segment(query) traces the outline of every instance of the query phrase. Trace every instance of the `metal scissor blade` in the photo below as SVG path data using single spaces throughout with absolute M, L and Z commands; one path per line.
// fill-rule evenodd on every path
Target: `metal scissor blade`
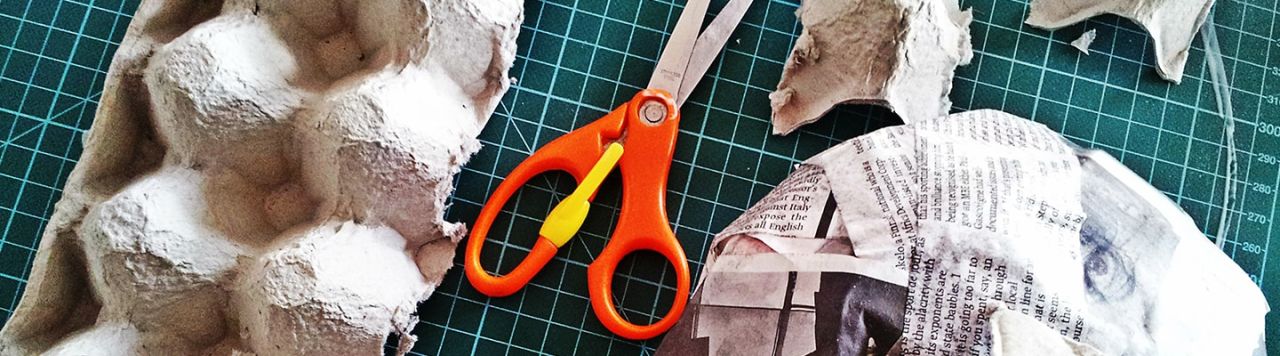
M 689 0 L 686 5 L 658 62 L 648 87 L 650 89 L 661 89 L 674 96 L 678 95 L 687 68 L 696 43 L 703 19 L 709 6 L 709 0 Z
M 685 71 L 678 93 L 674 93 L 677 108 L 681 107 L 726 43 L 728 38 L 736 27 L 741 21 L 745 13 L 751 4 L 753 0 L 730 0 L 697 40 Z

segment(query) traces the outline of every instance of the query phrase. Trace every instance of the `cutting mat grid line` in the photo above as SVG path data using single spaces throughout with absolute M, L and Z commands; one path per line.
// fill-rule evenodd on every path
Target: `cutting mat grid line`
M 123 32 L 123 25 L 129 20 L 75 3 L 50 3 L 52 8 L 4 1 L 0 6 L 6 16 L 0 20 L 0 33 L 6 34 L 3 38 L 0 95 L 0 130 L 6 131 L 6 139 L 0 146 L 0 227 L 4 232 L 0 246 L 0 310 L 6 321 L 25 284 L 37 240 L 62 184 L 79 155 L 78 131 L 88 127 L 96 102 L 90 93 L 100 91 L 101 80 L 115 48 L 102 40 Z M 85 32 L 90 24 L 94 24 L 95 31 Z M 102 70 L 86 70 L 88 65 Z M 71 53 L 77 54 L 75 61 L 71 61 Z M 80 62 L 74 67 L 67 63 Z
M 973 9 L 974 21 L 970 28 L 975 55 L 970 65 L 958 68 L 951 96 L 955 111 L 993 107 L 1041 122 L 1080 144 L 1108 151 L 1183 207 L 1210 238 L 1217 233 L 1220 214 L 1231 214 L 1226 251 L 1263 289 L 1271 301 L 1280 298 L 1280 283 L 1266 281 L 1266 269 L 1280 269 L 1267 255 L 1280 247 L 1268 243 L 1280 225 L 1274 223 L 1280 177 L 1280 44 L 1276 0 L 1218 0 L 1214 14 L 1236 115 L 1239 165 L 1235 204 L 1222 208 L 1226 167 L 1223 127 L 1200 41 L 1194 41 L 1182 85 L 1171 85 L 1156 77 L 1150 37 L 1137 25 L 1115 16 L 1103 16 L 1053 32 L 1026 27 L 1027 0 L 964 0 L 960 6 Z M 27 282 L 39 237 L 80 151 L 80 135 L 93 120 L 108 65 L 139 0 L 0 2 L 0 133 L 0 228 L 0 319 L 7 320 Z M 770 136 L 768 94 L 777 84 L 789 51 L 801 29 L 795 17 L 798 1 L 757 0 L 686 106 L 669 179 L 667 211 L 697 279 L 712 236 L 766 194 L 802 160 L 844 140 L 899 122 L 888 110 L 867 106 L 846 106 L 786 137 Z M 684 2 L 665 0 L 525 0 L 526 17 L 511 75 L 517 80 L 480 136 L 485 146 L 455 179 L 457 187 L 447 217 L 453 221 L 473 222 L 482 204 L 507 173 L 540 146 L 607 113 L 644 86 Z M 616 174 L 608 179 L 583 230 L 523 291 L 509 298 L 490 299 L 474 291 L 461 275 L 461 257 L 431 299 L 421 304 L 414 355 L 480 354 L 649 355 L 661 340 L 638 342 L 615 338 L 596 320 L 587 300 L 586 269 L 613 232 L 621 194 Z M 575 185 L 566 173 L 539 176 L 509 201 L 484 247 L 485 267 L 505 272 L 525 257 L 541 220 Z M 654 322 L 671 305 L 675 274 L 657 254 L 640 254 L 624 260 L 615 279 L 615 300 L 630 321 Z M 1067 44 L 1089 28 L 1099 32 L 1088 56 Z M 1280 355 L 1280 340 L 1271 340 L 1269 352 Z M 1272 331 L 1280 327 L 1274 312 L 1267 324 Z M 712 14 L 726 1 L 715 0 Z

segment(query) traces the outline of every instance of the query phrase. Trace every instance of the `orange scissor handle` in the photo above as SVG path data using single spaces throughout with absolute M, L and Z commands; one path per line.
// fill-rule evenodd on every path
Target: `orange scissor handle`
M 472 285 L 483 294 L 496 297 L 507 296 L 522 288 L 553 256 L 558 247 L 546 238 L 540 237 L 527 258 L 508 274 L 500 277 L 488 274 L 480 264 L 479 255 L 486 235 L 498 213 L 515 191 L 532 177 L 551 170 L 565 170 L 581 183 L 610 142 L 622 141 L 627 150 L 618 161 L 623 183 L 623 194 L 621 212 L 613 235 L 601 254 L 588 268 L 588 287 L 593 309 L 604 326 L 620 336 L 631 339 L 649 339 L 665 331 L 675 324 L 687 304 L 690 282 L 687 258 L 670 228 L 665 206 L 666 184 L 678 129 L 679 115 L 674 99 L 668 92 L 657 90 L 643 90 L 629 101 L 599 120 L 554 140 L 538 150 L 513 170 L 499 186 L 482 210 L 471 232 L 464 261 L 466 274 Z M 671 308 L 661 320 L 651 325 L 637 325 L 629 322 L 618 313 L 612 299 L 612 278 L 620 259 L 637 250 L 651 250 L 664 256 L 675 268 L 677 280 L 676 295 Z
M 602 156 L 606 138 L 620 135 L 624 116 L 616 111 L 599 120 L 552 141 L 536 151 L 512 171 L 499 185 L 482 209 L 470 233 L 464 257 L 464 267 L 467 278 L 478 291 L 492 297 L 503 297 L 513 294 L 527 284 L 554 255 L 559 247 L 540 236 L 528 256 L 510 272 L 502 276 L 491 275 L 483 269 L 479 258 L 485 238 L 495 218 L 512 195 L 530 179 L 540 174 L 555 170 L 567 172 L 580 182 L 595 162 L 585 158 Z
M 588 289 L 592 306 L 598 318 L 609 330 L 620 336 L 630 339 L 649 339 L 666 331 L 675 324 L 686 306 L 691 281 L 687 259 L 670 227 L 665 205 L 668 178 L 680 116 L 674 101 L 666 92 L 654 90 L 639 92 L 631 101 L 625 129 L 627 137 L 625 143 L 628 154 L 623 155 L 619 162 L 623 191 L 619 218 L 612 237 L 600 255 L 588 267 Z M 641 250 L 647 250 L 659 253 L 671 263 L 676 274 L 676 294 L 671 307 L 661 319 L 651 325 L 636 325 L 622 317 L 613 301 L 612 284 L 616 267 L 626 255 Z M 666 106 L 666 118 L 656 124 L 644 118 L 645 102 L 660 101 Z
M 620 231 L 614 234 L 613 239 L 595 261 L 588 266 L 588 287 L 591 304 L 598 318 L 604 326 L 616 334 L 625 338 L 639 340 L 652 338 L 670 329 L 678 320 L 686 306 L 690 284 L 690 274 L 686 256 L 668 226 L 662 224 L 662 229 L 650 228 L 646 229 L 640 226 L 619 224 L 616 228 Z M 655 323 L 647 325 L 639 325 L 629 322 L 618 312 L 613 300 L 613 279 L 617 266 L 626 255 L 641 250 L 648 250 L 659 253 L 671 263 L 676 273 L 676 293 L 671 307 L 663 317 Z

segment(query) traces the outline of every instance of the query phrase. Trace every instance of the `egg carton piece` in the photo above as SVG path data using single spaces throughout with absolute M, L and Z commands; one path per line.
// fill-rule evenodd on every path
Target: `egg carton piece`
M 973 18 L 969 10 L 961 11 L 956 0 L 809 0 L 803 2 L 797 13 L 804 28 L 791 51 L 776 91 L 770 94 L 774 134 L 786 135 L 803 125 L 817 120 L 840 104 L 848 103 L 880 105 L 889 108 L 906 123 L 928 119 L 947 114 L 951 104 L 948 97 L 956 66 L 968 64 L 972 56 L 968 26 Z
M 143 0 L 114 58 L 93 125 L 86 134 L 83 155 L 72 173 L 42 237 L 24 297 L 0 334 L 0 354 L 380 354 L 389 334 L 400 333 L 400 353 L 409 351 L 416 304 L 430 296 L 451 264 L 455 247 L 467 229 L 444 219 L 445 201 L 452 190 L 452 178 L 480 145 L 476 137 L 510 85 L 507 73 L 515 57 L 516 35 L 523 17 L 521 0 L 396 0 L 371 2 L 351 0 L 263 0 L 183 1 Z

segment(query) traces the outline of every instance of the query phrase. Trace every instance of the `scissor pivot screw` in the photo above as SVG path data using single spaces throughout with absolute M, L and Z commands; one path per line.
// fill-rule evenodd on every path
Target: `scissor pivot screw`
M 640 116 L 647 122 L 651 124 L 657 124 L 662 122 L 667 116 L 667 106 L 659 100 L 650 100 L 643 103 L 640 109 Z

